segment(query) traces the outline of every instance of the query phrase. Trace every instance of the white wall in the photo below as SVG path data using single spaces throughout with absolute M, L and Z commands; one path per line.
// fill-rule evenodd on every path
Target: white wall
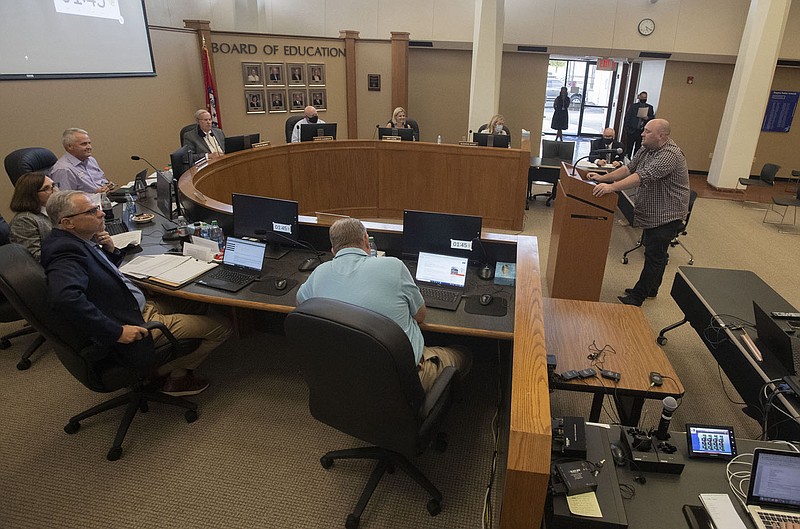
M 642 62 L 640 73 L 639 82 L 636 89 L 637 93 L 643 91 L 648 92 L 648 103 L 653 105 L 655 112 L 658 113 L 658 108 L 663 80 L 666 66 L 666 60 L 649 60 Z

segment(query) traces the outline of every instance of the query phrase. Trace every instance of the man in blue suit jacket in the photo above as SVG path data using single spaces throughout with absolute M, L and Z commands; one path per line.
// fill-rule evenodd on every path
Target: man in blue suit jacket
M 117 266 L 124 256 L 115 246 L 105 227 L 104 214 L 85 192 L 67 191 L 54 194 L 47 202 L 47 212 L 55 228 L 42 244 L 41 264 L 45 267 L 48 281 L 48 300 L 69 322 L 84 333 L 87 340 L 111 349 L 121 362 L 146 374 L 150 367 L 162 363 L 153 357 L 153 339 L 156 346 L 167 341 L 157 330 L 152 337 L 142 325 L 145 321 L 161 321 L 178 339 L 201 338 L 201 345 L 193 352 L 160 366 L 155 374 L 160 377 L 169 374 L 162 391 L 175 396 L 186 396 L 200 393 L 208 387 L 208 382 L 193 375 L 193 371 L 209 353 L 230 336 L 230 325 L 222 318 L 202 314 L 207 307 L 171 298 L 148 300 L 142 291 L 120 272 Z

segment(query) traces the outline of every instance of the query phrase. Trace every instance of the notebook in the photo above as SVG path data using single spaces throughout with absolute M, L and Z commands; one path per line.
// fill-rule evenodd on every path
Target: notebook
M 206 286 L 231 292 L 237 292 L 260 277 L 267 244 L 259 242 L 232 237 L 228 237 L 226 241 L 223 264 L 200 278 L 197 283 Z
M 769 529 L 777 526 L 777 522 L 792 522 L 800 524 L 800 452 L 756 448 L 751 471 L 749 489 L 746 504 L 747 509 L 756 526 L 760 529 Z
M 456 311 L 459 304 L 465 288 L 468 261 L 468 257 L 457 257 L 423 252 L 419 252 L 415 279 L 418 286 L 428 307 Z
M 788 335 L 774 319 L 753 300 L 753 307 L 755 318 L 756 329 L 760 348 L 764 348 L 776 358 L 787 370 L 792 375 L 797 374 L 796 369 L 800 362 L 800 347 L 797 340 Z

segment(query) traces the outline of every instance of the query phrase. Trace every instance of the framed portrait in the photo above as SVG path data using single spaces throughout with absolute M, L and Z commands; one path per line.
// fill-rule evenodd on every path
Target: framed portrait
M 368 74 L 368 91 L 381 91 L 381 74 Z
M 315 107 L 317 110 L 322 111 L 327 110 L 327 103 L 326 90 L 322 89 L 310 89 L 309 92 L 309 104 Z
M 306 86 L 305 64 L 299 63 L 289 63 L 287 66 L 288 70 L 289 84 L 291 86 Z
M 287 103 L 286 96 L 286 90 L 280 89 L 274 90 L 267 90 L 267 94 L 268 108 L 270 113 L 283 113 L 287 111 L 286 104 Z
M 325 65 L 321 64 L 310 64 L 306 67 L 308 68 L 308 86 L 325 86 L 326 82 L 325 73 Z
M 303 112 L 305 107 L 307 106 L 307 95 L 306 90 L 289 89 L 290 112 Z
M 265 63 L 265 69 L 267 86 L 286 86 L 285 68 L 283 63 Z
M 254 63 L 242 62 L 243 83 L 245 87 L 260 87 L 264 86 L 264 79 L 262 63 Z
M 246 114 L 254 114 L 265 113 L 265 109 L 264 90 L 244 90 L 245 98 Z

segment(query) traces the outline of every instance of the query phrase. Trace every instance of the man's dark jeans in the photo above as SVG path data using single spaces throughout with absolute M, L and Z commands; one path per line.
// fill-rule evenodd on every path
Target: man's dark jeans
M 643 229 L 642 242 L 644 249 L 644 265 L 639 278 L 630 295 L 640 305 L 646 297 L 655 295 L 660 287 L 667 262 L 669 244 L 676 235 L 682 224 L 682 220 L 676 220 L 654 228 Z

